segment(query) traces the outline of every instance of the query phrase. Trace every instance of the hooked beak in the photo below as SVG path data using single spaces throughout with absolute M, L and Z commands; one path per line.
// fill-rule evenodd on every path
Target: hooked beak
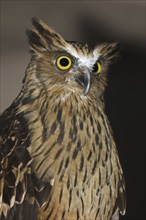
M 88 93 L 90 89 L 91 83 L 91 74 L 88 68 L 86 67 L 84 67 L 83 71 L 83 75 L 79 75 L 76 79 L 76 82 L 81 85 L 83 86 L 84 90 L 84 95 L 86 96 Z

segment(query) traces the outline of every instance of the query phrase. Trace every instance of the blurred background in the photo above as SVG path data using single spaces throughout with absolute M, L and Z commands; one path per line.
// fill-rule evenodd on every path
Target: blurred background
M 29 62 L 30 58 L 25 30 L 32 25 L 30 21 L 33 16 L 41 18 L 49 25 L 62 34 L 65 39 L 87 42 L 93 46 L 100 42 L 106 41 L 111 42 L 116 41 L 121 42 L 122 47 L 121 54 L 121 60 L 110 68 L 109 73 L 109 85 L 105 95 L 106 99 L 106 110 L 113 129 L 122 166 L 125 174 L 127 193 L 127 211 L 125 216 L 120 219 L 126 220 L 142 220 L 146 219 L 145 203 L 146 193 L 145 187 L 146 185 L 146 168 L 145 123 L 145 63 L 144 59 L 145 51 L 145 1 L 122 1 L 118 0 L 114 1 L 39 1 L 7 1 L 0 1 L 1 16 L 0 23 L 1 34 L 0 61 L 0 110 L 1 112 L 9 106 L 18 94 L 21 88 L 25 70 Z

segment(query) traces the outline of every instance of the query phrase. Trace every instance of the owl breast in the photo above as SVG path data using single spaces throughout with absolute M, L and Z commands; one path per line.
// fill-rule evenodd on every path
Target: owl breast
M 52 106 L 48 105 L 48 110 L 45 116 L 44 124 L 40 127 L 38 127 L 38 132 L 32 135 L 32 139 L 33 147 L 29 149 L 33 159 L 33 167 L 38 177 L 45 181 L 49 181 L 52 186 L 52 190 L 47 203 L 42 209 L 40 218 L 44 219 L 41 215 L 52 215 L 51 219 L 62 219 L 60 216 L 64 213 L 66 219 L 74 218 L 78 215 L 85 219 L 98 219 L 100 215 L 110 216 L 110 212 L 114 206 L 114 199 L 111 204 L 111 210 L 109 205 L 111 199 L 115 197 L 116 199 L 116 186 L 112 187 L 110 183 L 116 175 L 113 171 L 116 160 L 113 156 L 112 163 L 110 159 L 113 155 L 114 150 L 111 135 L 108 127 L 108 123 L 105 115 L 101 113 L 100 109 L 88 104 L 88 109 L 85 104 L 85 101 L 79 102 L 77 98 L 72 102 L 68 100 L 69 96 L 67 96 L 55 105 L 52 101 Z M 102 203 L 106 201 L 108 209 L 103 210 L 97 208 L 102 207 Z M 67 206 L 65 200 L 69 201 Z

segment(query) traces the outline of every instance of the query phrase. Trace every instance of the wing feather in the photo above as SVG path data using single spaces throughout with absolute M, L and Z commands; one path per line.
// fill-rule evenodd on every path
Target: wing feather
M 22 115 L 16 114 L 15 106 L 11 105 L 0 117 L 0 218 L 2 219 L 7 217 L 7 219 L 12 219 L 12 213 L 14 213 L 15 219 L 25 219 L 21 212 L 25 212 L 26 208 L 30 211 L 35 209 L 36 210 L 43 205 L 46 201 L 52 186 L 48 183 L 45 183 L 38 179 L 33 172 L 31 167 L 32 159 L 27 149 L 30 144 L 29 139 L 30 134 L 28 128 L 27 123 Z M 22 215 L 23 217 L 19 216 Z

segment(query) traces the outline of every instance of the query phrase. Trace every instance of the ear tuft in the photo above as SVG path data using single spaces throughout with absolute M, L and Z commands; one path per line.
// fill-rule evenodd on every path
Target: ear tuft
M 44 36 L 48 36 L 47 35 L 52 33 L 55 32 L 52 28 L 48 26 L 45 22 L 38 18 L 34 17 L 32 19 L 32 23 L 33 25 L 40 34 Z
M 111 63 L 115 63 L 116 62 L 120 59 L 120 55 L 119 55 L 121 47 L 119 42 L 115 42 L 117 43 L 105 43 L 102 49 L 101 48 L 101 52 L 100 52 L 103 57 L 104 57 L 105 61 L 106 61 L 111 64 Z
M 30 48 L 35 52 L 42 52 L 49 51 L 57 49 L 62 48 L 65 46 L 66 42 L 60 35 L 51 28 L 44 23 L 41 19 L 34 17 L 32 19 L 32 23 L 34 27 L 35 28 L 31 30 L 27 30 L 27 32 L 26 32 L 28 36 Z
M 27 37 L 28 35 L 28 40 L 30 47 L 31 50 L 35 52 L 42 52 L 46 51 L 47 47 L 46 42 L 44 42 L 40 35 L 34 30 L 29 29 L 26 31 Z

